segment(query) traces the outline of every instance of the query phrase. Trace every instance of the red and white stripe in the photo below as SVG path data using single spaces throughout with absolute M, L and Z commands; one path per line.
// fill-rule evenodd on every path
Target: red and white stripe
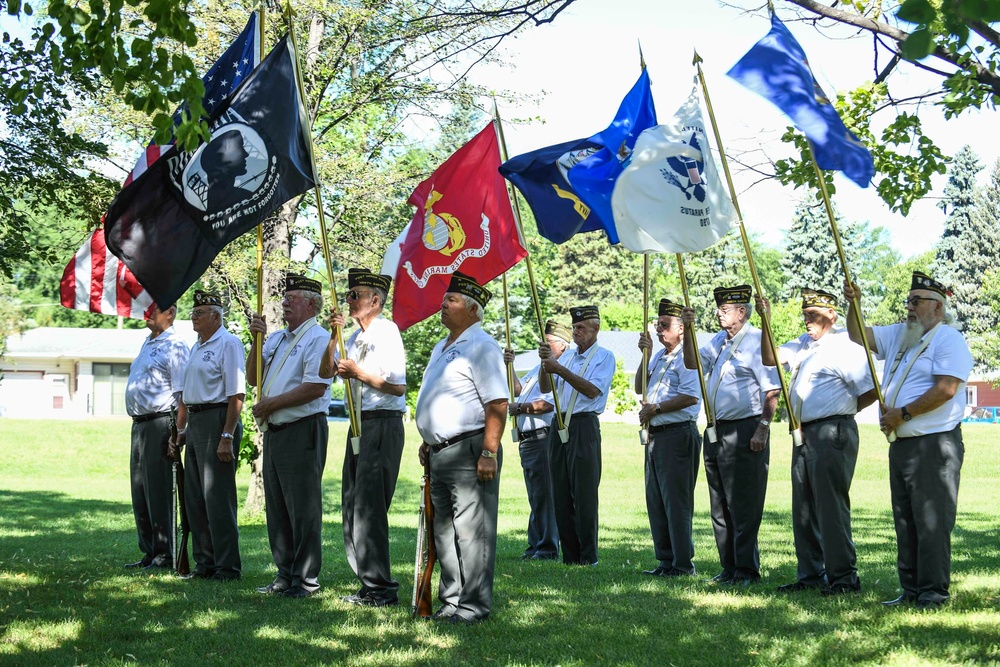
M 151 297 L 130 272 L 106 247 L 103 229 L 97 229 L 68 264 L 60 281 L 61 304 L 67 308 L 140 319 L 144 319 L 154 305 Z
M 153 144 L 149 144 L 124 182 L 122 187 L 123 189 L 129 185 L 143 173 L 159 158 L 161 154 L 171 147 L 169 146 L 160 146 Z

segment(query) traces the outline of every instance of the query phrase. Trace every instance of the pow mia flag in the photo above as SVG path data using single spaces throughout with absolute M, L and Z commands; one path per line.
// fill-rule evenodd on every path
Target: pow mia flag
M 125 263 L 158 304 L 164 308 L 175 302 L 204 272 L 225 245 L 262 222 L 276 208 L 315 185 L 306 134 L 308 122 L 296 84 L 296 56 L 287 34 L 225 103 L 217 107 L 210 120 L 211 139 L 192 152 L 180 151 L 175 145 L 115 198 L 105 218 L 106 246 Z

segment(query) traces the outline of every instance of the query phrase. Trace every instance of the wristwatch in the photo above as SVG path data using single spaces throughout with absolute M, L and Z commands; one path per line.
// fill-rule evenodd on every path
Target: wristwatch
M 234 435 L 231 433 L 227 432 L 223 432 L 220 437 L 222 438 L 220 439 L 230 439 L 230 440 L 234 439 Z
M 912 416 L 908 411 L 905 405 L 901 409 L 902 419 L 907 422 L 911 420 Z
M 771 420 L 764 419 L 760 419 L 759 423 L 763 426 L 769 426 L 771 422 L 769 421 Z
M 486 449 L 482 449 L 481 456 L 485 458 L 496 459 L 497 457 L 497 453 L 490 451 Z

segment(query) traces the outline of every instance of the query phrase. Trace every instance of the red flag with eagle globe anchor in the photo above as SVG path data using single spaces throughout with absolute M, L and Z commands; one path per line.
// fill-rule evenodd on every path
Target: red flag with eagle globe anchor
M 500 275 L 527 255 L 515 222 L 505 182 L 498 170 L 501 163 L 496 131 L 491 123 L 445 162 L 417 187 L 407 202 L 417 208 L 400 247 L 399 263 L 395 273 L 393 321 L 403 330 L 437 313 L 453 272 L 460 270 L 484 284 Z

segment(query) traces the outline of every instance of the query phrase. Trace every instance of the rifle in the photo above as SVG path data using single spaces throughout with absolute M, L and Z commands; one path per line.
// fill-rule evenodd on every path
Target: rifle
M 432 616 L 432 578 L 436 557 L 436 549 L 433 530 L 434 511 L 431 499 L 430 480 L 430 466 L 429 461 L 424 467 L 424 474 L 421 480 L 421 495 L 418 525 L 417 546 L 414 573 L 414 586 L 412 606 L 412 616 L 426 618 Z
M 190 530 L 184 495 L 184 471 L 181 453 L 178 443 L 178 435 L 175 412 L 171 409 L 170 430 L 171 439 L 175 444 L 175 450 L 172 464 L 173 496 L 171 506 L 171 551 L 175 572 L 179 575 L 190 575 L 190 569 L 187 546 Z M 177 522 L 178 508 L 179 506 L 180 530 L 181 537 L 178 545 L 177 540 Z

